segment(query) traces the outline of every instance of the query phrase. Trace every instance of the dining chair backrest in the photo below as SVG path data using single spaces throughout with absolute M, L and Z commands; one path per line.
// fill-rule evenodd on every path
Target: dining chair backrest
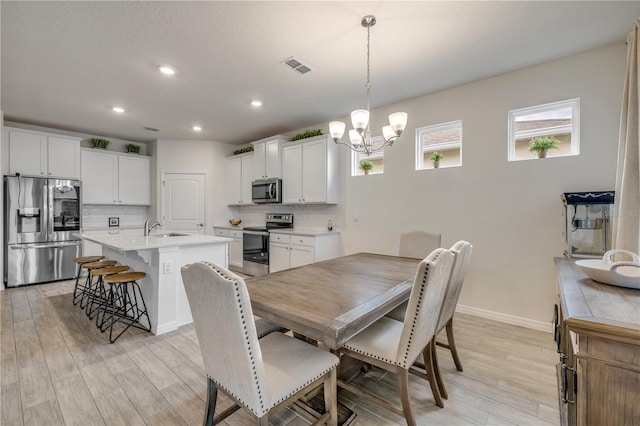
M 449 250 L 455 257 L 453 268 L 451 273 L 437 327 L 436 332 L 440 331 L 454 315 L 465 277 L 470 261 L 473 247 L 469 242 L 462 240 L 453 245 Z
M 440 248 L 435 250 L 427 257 L 421 261 L 418 267 L 409 299 L 403 328 L 400 339 L 396 360 L 404 369 L 409 368 L 431 340 L 434 335 L 454 260 L 454 255 L 448 250 Z
M 269 411 L 269 397 L 261 351 L 253 318 L 251 304 L 244 280 L 231 272 L 215 264 L 207 262 L 200 262 L 185 266 L 181 269 L 184 285 L 190 306 L 203 360 L 205 371 L 218 388 L 222 389 L 243 405 L 259 418 Z
M 423 259 L 429 255 L 434 250 L 441 247 L 441 235 L 421 230 L 415 230 L 401 233 L 400 238 L 400 243 L 399 256 L 418 259 Z

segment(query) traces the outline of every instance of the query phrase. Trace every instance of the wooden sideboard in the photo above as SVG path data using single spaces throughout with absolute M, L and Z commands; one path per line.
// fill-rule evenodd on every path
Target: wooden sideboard
M 555 336 L 561 361 L 557 364 L 561 425 L 640 425 L 640 291 L 612 286 L 591 280 L 576 266 L 573 260 L 562 258 L 555 258 L 560 306 L 556 306 Z

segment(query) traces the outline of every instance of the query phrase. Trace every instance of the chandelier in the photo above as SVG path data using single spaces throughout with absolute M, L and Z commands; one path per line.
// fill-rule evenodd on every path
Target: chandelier
M 398 112 L 394 113 L 389 116 L 389 125 L 382 127 L 384 143 L 374 148 L 372 141 L 369 123 L 370 113 L 370 91 L 371 87 L 370 78 L 370 35 L 371 27 L 376 24 L 376 18 L 372 15 L 367 15 L 362 18 L 361 22 L 362 26 L 367 28 L 367 79 L 366 83 L 367 97 L 367 108 L 355 110 L 351 113 L 351 120 L 354 129 L 349 131 L 349 137 L 350 143 L 341 141 L 345 130 L 345 123 L 338 121 L 331 122 L 329 125 L 330 134 L 336 144 L 342 144 L 359 153 L 364 153 L 368 155 L 381 150 L 387 145 L 392 146 L 395 141 L 402 133 L 405 128 L 407 121 L 407 114 L 403 112 Z

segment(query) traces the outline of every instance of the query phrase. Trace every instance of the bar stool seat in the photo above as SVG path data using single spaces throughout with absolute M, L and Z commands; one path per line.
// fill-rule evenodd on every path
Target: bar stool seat
M 142 272 L 133 271 L 104 276 L 103 282 L 105 283 L 106 295 L 106 303 L 102 309 L 103 317 L 101 331 L 106 331 L 108 322 L 110 344 L 114 343 L 121 335 L 131 327 L 134 327 L 146 331 L 151 331 L 151 323 L 143 296 L 138 282 L 146 277 L 146 273 Z M 113 334 L 113 328 L 116 321 L 127 326 L 114 337 Z M 145 320 L 147 325 L 140 321 Z
M 80 297 L 80 306 L 82 309 L 86 308 L 89 298 L 95 291 L 95 287 L 93 282 L 93 278 L 92 271 L 103 268 L 108 267 L 115 266 L 117 263 L 117 261 L 107 260 L 100 260 L 102 261 L 95 262 L 85 263 L 81 265 L 81 269 L 85 269 L 88 271 L 87 278 L 83 287 L 81 296 Z
M 81 299 L 84 289 L 84 285 L 80 283 L 81 274 L 82 270 L 81 265 L 88 263 L 96 262 L 104 259 L 106 256 L 85 256 L 81 257 L 73 258 L 72 261 L 77 264 L 77 272 L 73 295 L 73 304 L 76 305 Z
M 99 313 L 99 306 L 106 303 L 106 294 L 103 281 L 104 277 L 110 275 L 124 272 L 130 269 L 128 266 L 112 266 L 93 270 L 92 271 L 92 276 L 97 278 L 93 293 L 89 293 L 89 299 L 86 308 L 86 313 L 88 317 L 92 319 L 95 314 Z M 96 326 L 99 322 L 99 315 L 96 315 Z

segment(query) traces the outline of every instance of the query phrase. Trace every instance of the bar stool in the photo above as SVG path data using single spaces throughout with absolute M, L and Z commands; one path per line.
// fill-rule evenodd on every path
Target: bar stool
M 114 266 L 117 264 L 117 261 L 104 260 L 97 262 L 85 263 L 80 267 L 87 270 L 87 276 L 82 292 L 80 300 L 80 307 L 84 309 L 89 300 L 89 296 L 94 292 L 92 271 L 103 268 Z
M 89 298 L 85 312 L 90 319 L 93 319 L 95 314 L 96 320 L 96 324 L 98 327 L 99 317 L 100 306 L 106 304 L 106 293 L 103 280 L 106 276 L 127 271 L 130 267 L 126 266 L 112 266 L 104 268 L 92 270 L 92 276 L 97 278 L 94 290 L 89 293 Z
M 86 263 L 91 263 L 103 260 L 106 256 L 87 256 L 83 257 L 73 258 L 72 260 L 77 266 L 77 273 L 76 280 L 74 288 L 73 297 L 73 304 L 76 305 L 81 299 L 85 287 L 80 282 L 81 275 L 82 269 L 82 265 Z
M 114 343 L 129 327 L 133 327 L 146 331 L 151 331 L 151 324 L 146 305 L 139 286 L 138 281 L 146 277 L 146 273 L 134 271 L 105 276 L 104 281 L 107 292 L 106 303 L 102 310 L 103 314 L 101 331 L 106 331 L 106 325 L 108 319 L 109 337 L 110 343 Z M 127 326 L 117 336 L 113 337 L 113 326 L 117 321 Z M 145 317 L 148 326 L 145 326 L 139 321 Z

